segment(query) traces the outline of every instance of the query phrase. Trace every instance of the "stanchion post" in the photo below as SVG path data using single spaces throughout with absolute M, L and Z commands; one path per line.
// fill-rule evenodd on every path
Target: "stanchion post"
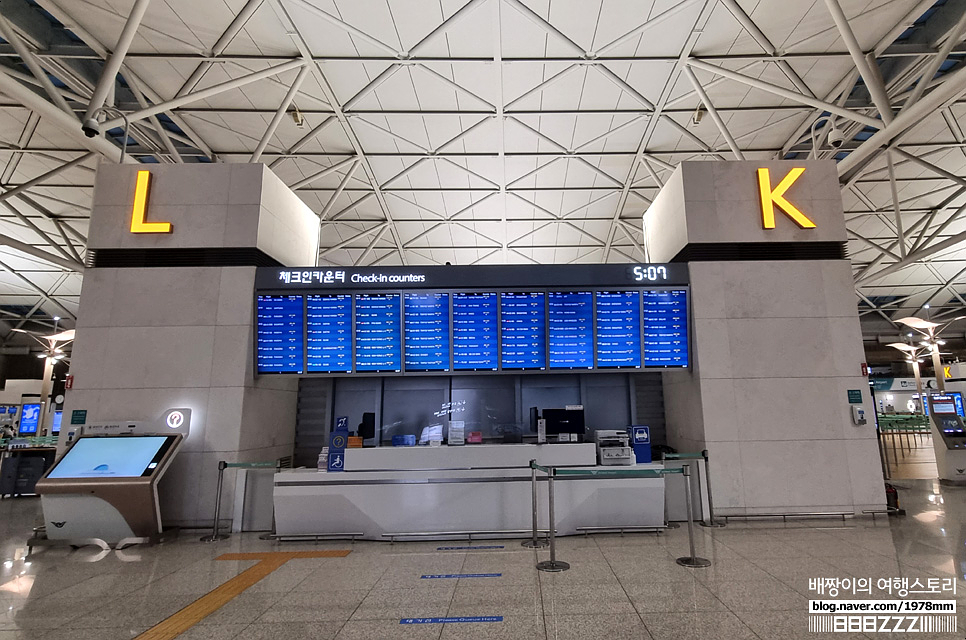
M 700 523 L 703 527 L 724 527 L 725 523 L 715 521 L 714 512 L 712 490 L 710 475 L 710 468 L 708 451 L 706 449 L 701 452 L 704 459 L 705 480 L 709 510 L 707 520 Z
M 554 489 L 554 478 L 556 471 L 556 467 L 549 467 L 548 477 L 549 533 L 550 560 L 537 563 L 536 569 L 547 572 L 561 572 L 569 569 L 570 565 L 568 563 L 556 560 L 555 545 Z
M 221 500 L 224 475 L 224 471 L 227 467 L 227 461 L 219 461 L 218 466 L 218 471 L 217 490 L 215 502 L 215 509 L 212 533 L 207 536 L 203 536 L 200 540 L 203 542 L 212 542 L 227 539 L 231 536 L 219 533 Z
M 688 534 L 689 540 L 690 556 L 677 558 L 676 562 L 680 565 L 693 568 L 708 567 L 712 563 L 707 559 L 696 556 L 694 541 L 693 519 L 691 499 L 690 464 L 683 466 L 685 490 L 686 494 L 685 497 L 687 513 Z
M 529 548 L 541 548 L 547 546 L 548 542 L 545 540 L 538 539 L 538 506 L 537 483 L 537 470 L 535 466 L 536 460 L 530 460 L 531 478 L 532 517 L 532 538 L 521 543 L 521 546 Z

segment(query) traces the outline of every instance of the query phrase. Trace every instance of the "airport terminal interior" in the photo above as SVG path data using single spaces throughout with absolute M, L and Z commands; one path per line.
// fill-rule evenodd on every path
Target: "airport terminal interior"
M 0 640 L 526 638 L 543 640 L 876 637 L 958 638 L 966 628 L 966 336 L 966 0 L 0 0 Z

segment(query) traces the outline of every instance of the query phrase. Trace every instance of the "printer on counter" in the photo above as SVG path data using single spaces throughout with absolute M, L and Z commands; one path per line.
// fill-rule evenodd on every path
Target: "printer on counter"
M 630 465 L 634 464 L 629 435 L 626 430 L 597 430 L 595 434 L 595 440 L 597 447 L 598 461 L 600 465 Z

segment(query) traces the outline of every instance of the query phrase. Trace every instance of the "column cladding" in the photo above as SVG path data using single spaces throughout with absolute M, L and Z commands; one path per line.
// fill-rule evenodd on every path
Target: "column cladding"
M 860 390 L 868 413 L 873 407 L 867 379 L 860 374 L 864 356 L 850 263 L 844 254 L 846 235 L 835 165 L 830 161 L 774 161 L 766 162 L 685 162 L 676 170 L 643 218 L 645 236 L 651 261 L 688 261 L 691 281 L 693 366 L 687 371 L 669 371 L 663 374 L 668 443 L 682 451 L 709 451 L 716 509 L 725 514 L 853 510 L 884 507 L 885 495 L 873 420 L 864 426 L 853 426 L 847 390 Z M 817 225 L 814 229 L 801 228 L 777 206 L 775 229 L 763 229 L 757 169 L 768 168 L 773 189 L 792 167 L 806 170 L 783 196 Z
M 160 486 L 162 515 L 166 525 L 197 526 L 211 523 L 218 461 L 266 461 L 293 454 L 298 379 L 254 375 L 253 354 L 254 277 L 256 264 L 314 265 L 318 244 L 318 219 L 266 166 L 235 164 L 141 166 L 100 165 L 94 191 L 89 246 L 94 265 L 85 272 L 71 366 L 74 382 L 65 399 L 64 432 L 74 409 L 87 410 L 87 422 L 115 420 L 155 420 L 167 408 L 181 406 L 192 408 L 191 432 Z M 146 219 L 172 222 L 171 234 L 131 234 L 130 223 L 136 171 L 147 169 L 153 174 Z M 233 481 L 227 481 L 222 506 L 223 518 L 231 517 Z

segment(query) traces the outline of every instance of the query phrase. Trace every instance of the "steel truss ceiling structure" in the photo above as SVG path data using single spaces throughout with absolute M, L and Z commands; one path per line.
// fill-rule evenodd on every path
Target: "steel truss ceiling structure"
M 931 303 L 934 315 L 957 315 L 966 307 L 966 136 L 959 120 L 966 113 L 965 0 L 194 0 L 0 0 L 0 322 L 39 329 L 57 314 L 71 324 L 80 292 L 94 167 L 104 159 L 145 163 L 266 161 L 321 218 L 320 264 L 344 265 L 539 263 L 644 261 L 640 216 L 680 161 L 824 157 L 838 160 L 860 314 L 864 321 L 892 331 L 893 320 Z M 80 124 L 95 116 L 103 134 L 86 138 Z M 845 134 L 842 148 L 829 148 L 826 135 L 833 128 Z

